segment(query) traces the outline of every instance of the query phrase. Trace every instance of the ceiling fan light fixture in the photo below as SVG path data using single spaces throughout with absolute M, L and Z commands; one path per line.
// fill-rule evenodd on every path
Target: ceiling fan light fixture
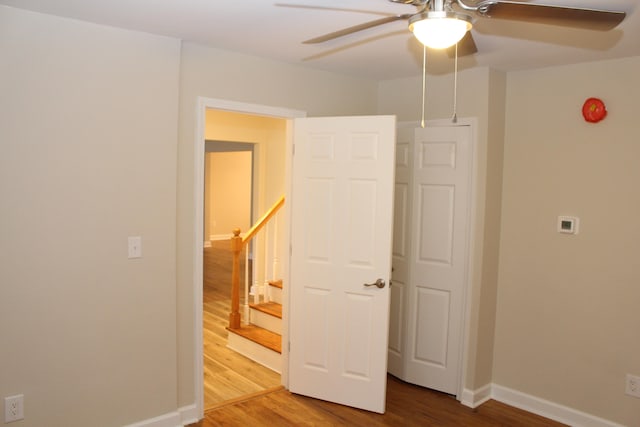
M 429 11 L 415 15 L 409 19 L 409 29 L 420 42 L 429 48 L 438 49 L 446 48 L 454 45 L 459 42 L 472 27 L 471 18 L 466 15 L 454 12 L 438 11 Z

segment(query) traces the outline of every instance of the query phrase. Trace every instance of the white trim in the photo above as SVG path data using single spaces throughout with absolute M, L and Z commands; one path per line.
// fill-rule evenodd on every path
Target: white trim
M 562 423 L 576 427 L 623 427 L 625 426 L 577 410 L 569 407 L 565 406 L 496 384 L 493 384 L 491 394 L 493 399 L 501 402 L 527 411 Z
M 131 424 L 124 426 L 127 427 L 181 427 L 198 422 L 197 412 L 195 403 L 191 405 L 185 406 L 180 408 L 176 411 L 152 418 Z
M 624 427 L 623 425 L 547 400 L 512 389 L 496 384 L 488 384 L 476 390 L 472 390 L 464 389 L 462 396 L 461 403 L 467 407 L 475 408 L 492 399 L 503 403 L 552 420 L 575 427 Z
M 180 416 L 181 421 L 181 425 L 184 426 L 196 423 L 199 421 L 196 405 L 192 404 L 187 406 L 184 406 L 178 409 Z
M 471 408 L 475 408 L 481 405 L 491 399 L 491 391 L 492 389 L 491 384 L 487 384 L 479 389 L 473 391 L 465 388 L 462 393 L 460 403 Z
M 234 112 L 249 114 L 253 114 L 263 116 L 267 116 L 276 118 L 289 119 L 301 117 L 306 117 L 306 112 L 299 110 L 295 110 L 287 108 L 240 102 L 214 98 L 198 97 L 198 100 L 204 103 L 204 107 L 219 110 L 224 110 Z M 204 132 L 204 125 L 202 130 Z
M 475 408 L 492 399 L 543 417 L 575 427 L 625 427 L 625 426 L 566 406 L 496 384 L 488 384 L 476 390 L 463 389 L 461 403 L 467 407 Z M 127 427 L 180 427 L 195 423 L 199 420 L 196 404 L 180 407 L 177 411 L 124 426 Z
M 124 427 L 182 427 L 183 425 L 180 418 L 180 414 L 176 411 L 170 413 L 127 425 Z
M 429 120 L 425 123 L 425 127 L 434 127 L 469 126 L 471 134 L 470 138 L 471 150 L 468 202 L 470 211 L 467 220 L 468 234 L 466 244 L 466 260 L 464 284 L 464 291 L 462 297 L 462 312 L 460 342 L 458 381 L 456 399 L 462 402 L 468 400 L 467 395 L 470 391 L 464 387 L 466 382 L 469 347 L 469 341 L 471 314 L 470 296 L 472 287 L 474 251 L 474 242 L 476 229 L 477 199 L 477 173 L 478 167 L 477 138 L 478 120 L 474 117 L 459 118 L 456 123 L 452 123 L 451 119 L 441 119 Z M 489 399 L 488 397 L 483 401 L 479 402 L 476 406 Z M 416 127 L 421 126 L 416 121 Z
M 202 313 L 203 295 L 202 291 L 203 273 L 203 261 L 202 254 L 203 246 L 204 174 L 205 130 L 206 119 L 205 115 L 206 109 L 213 109 L 280 118 L 288 119 L 287 130 L 287 153 L 291 150 L 292 145 L 291 120 L 298 117 L 306 117 L 306 113 L 302 111 L 276 107 L 244 103 L 226 100 L 202 97 L 198 97 L 197 102 L 195 138 L 194 143 L 194 191 L 193 198 L 195 219 L 193 232 L 194 242 L 193 276 L 194 320 L 194 379 L 195 413 L 198 420 L 204 418 L 204 401 L 203 380 L 204 376 L 203 357 L 203 324 Z M 282 378 L 283 384 L 287 387 L 288 350 L 287 346 L 283 346 L 283 361 Z M 288 324 L 284 323 L 283 328 L 283 343 L 288 337 Z M 283 257 L 283 268 L 288 268 L 288 252 Z M 283 280 L 288 280 L 288 271 L 283 270 Z M 287 172 L 291 166 L 291 159 L 287 157 Z M 286 184 L 290 189 L 290 181 Z M 287 198 L 292 194 L 288 191 Z M 288 222 L 288 215 L 284 220 Z
M 478 190 L 478 119 L 474 117 L 458 119 L 458 123 L 470 125 L 472 134 L 472 142 L 471 185 L 470 196 L 472 199 L 470 203 L 468 254 L 468 268 L 466 273 L 467 287 L 464 297 L 463 306 L 463 329 L 462 333 L 463 339 L 461 357 L 461 371 L 460 394 L 456 396 L 461 402 L 468 401 L 467 397 L 469 390 L 464 387 L 467 382 L 467 370 L 469 362 L 469 354 L 472 313 L 471 294 L 473 277 L 475 276 L 475 271 L 479 266 L 475 265 L 475 239 L 477 228 L 478 202 L 477 204 Z M 489 400 L 490 391 L 491 389 L 489 383 L 474 392 L 475 396 L 471 401 L 475 403 L 475 407 Z M 483 177 L 485 181 L 487 177 Z
M 205 248 L 209 248 L 212 247 L 211 241 L 209 240 L 205 240 L 203 243 L 203 247 Z
M 280 260 L 281 266 L 281 276 L 284 285 L 281 293 L 282 303 L 282 341 L 281 362 L 282 366 L 281 375 L 281 383 L 285 388 L 289 389 L 289 330 L 290 286 L 291 283 L 290 276 L 291 234 L 291 230 L 293 182 L 293 157 L 295 148 L 293 136 L 294 132 L 294 121 L 293 118 L 286 122 L 286 150 L 285 184 L 286 202 L 283 208 L 282 224 L 284 224 L 283 237 L 284 244 L 280 245 L 283 249 Z
M 207 103 L 205 98 L 198 97 L 197 102 L 195 139 L 194 144 L 194 193 L 193 197 L 195 221 L 193 230 L 194 234 L 193 271 L 194 325 L 195 330 L 194 349 L 194 393 L 197 419 L 204 419 L 204 398 L 203 381 L 204 377 L 203 346 L 203 272 L 202 239 L 204 232 L 204 166 L 206 109 Z

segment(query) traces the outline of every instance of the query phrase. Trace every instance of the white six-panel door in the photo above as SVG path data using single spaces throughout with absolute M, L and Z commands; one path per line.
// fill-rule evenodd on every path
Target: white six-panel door
M 400 128 L 396 180 L 396 231 L 394 235 L 394 288 L 398 282 L 400 289 L 393 289 L 391 305 L 391 324 L 399 327 L 390 329 L 389 360 L 389 372 L 409 382 L 453 394 L 459 391 L 464 310 L 463 303 L 467 285 L 472 151 L 470 126 L 452 126 L 432 126 L 414 129 L 414 135 L 407 134 L 407 130 Z M 403 166 L 402 139 L 407 139 L 412 164 Z M 398 198 L 398 188 L 411 187 L 410 203 Z M 400 218 L 411 223 L 410 228 L 400 224 Z
M 414 171 L 414 212 L 413 225 L 414 237 L 412 254 L 410 299 L 408 329 L 408 351 L 409 355 L 406 372 L 408 381 L 453 394 L 458 392 L 463 311 L 463 294 L 467 271 L 468 238 L 471 143 L 470 128 L 466 126 L 416 128 Z
M 292 392 L 382 413 L 385 409 L 388 331 L 389 323 L 389 288 L 393 210 L 393 171 L 395 143 L 395 116 L 296 119 L 294 125 L 295 152 L 293 162 L 290 309 L 289 387 Z M 368 286 L 379 279 L 385 283 L 385 287 Z

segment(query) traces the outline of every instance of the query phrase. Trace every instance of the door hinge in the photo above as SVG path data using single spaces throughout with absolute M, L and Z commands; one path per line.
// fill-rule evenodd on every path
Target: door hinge
M 287 351 L 290 352 L 291 346 L 290 340 L 288 343 L 288 347 Z
M 295 155 L 295 144 L 293 144 L 292 147 L 292 155 L 296 156 Z

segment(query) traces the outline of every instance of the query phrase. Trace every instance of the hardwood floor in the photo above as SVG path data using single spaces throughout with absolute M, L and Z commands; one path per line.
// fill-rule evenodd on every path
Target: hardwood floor
M 205 248 L 204 255 L 203 319 L 204 365 L 204 404 L 205 410 L 211 409 L 228 401 L 268 390 L 280 387 L 280 375 L 227 348 L 227 330 L 230 305 L 231 258 L 229 249 L 230 241 L 218 241 L 213 243 L 212 248 Z M 244 266 L 240 265 L 243 272 Z
M 228 317 L 230 303 L 229 289 L 231 266 L 228 241 L 214 242 L 213 247 L 204 250 L 204 299 L 203 316 L 204 322 L 205 418 L 191 427 L 238 426 L 266 427 L 277 426 L 358 426 L 366 427 L 389 426 L 502 426 L 551 427 L 564 425 L 492 400 L 475 409 L 465 407 L 449 395 L 409 384 L 389 375 L 387 385 L 387 411 L 384 415 L 372 413 L 290 393 L 280 386 L 280 375 L 226 348 Z
M 464 426 L 477 427 L 500 426 L 551 427 L 564 425 L 553 421 L 492 400 L 475 409 L 465 407 L 449 395 L 409 384 L 389 375 L 387 393 L 387 411 L 383 415 L 360 410 L 294 394 L 282 389 L 269 392 L 231 403 L 205 412 L 205 418 L 191 427 L 238 426 L 284 426 L 356 426 L 367 427 L 390 426 Z

